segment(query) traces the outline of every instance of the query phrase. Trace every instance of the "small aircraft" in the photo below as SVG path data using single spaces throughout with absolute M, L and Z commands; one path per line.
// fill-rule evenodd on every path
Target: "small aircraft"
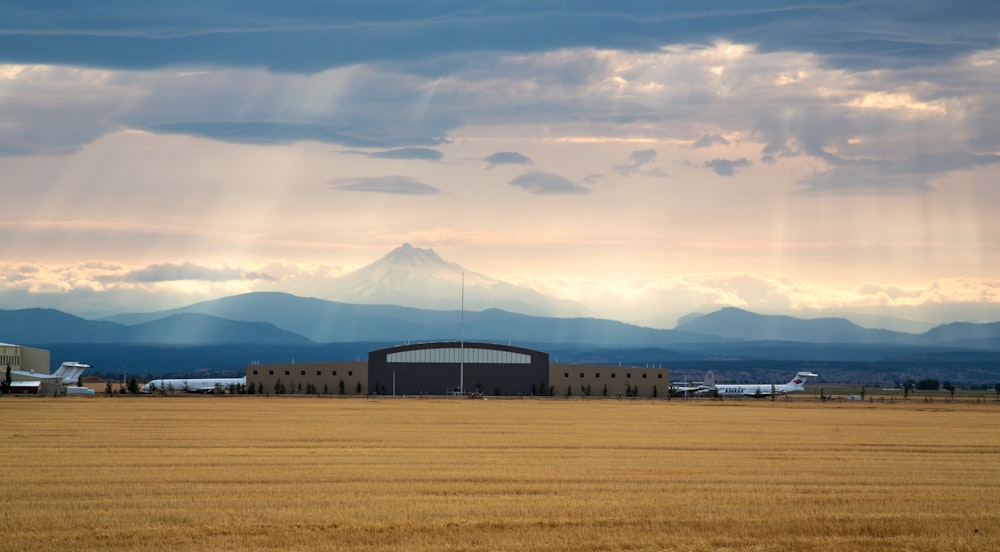
M 194 393 L 213 393 L 219 390 L 225 390 L 231 386 L 246 384 L 246 377 L 238 378 L 216 378 L 194 379 L 161 379 L 153 380 L 143 385 L 140 389 L 140 393 L 151 393 L 165 391 L 172 391 Z
M 794 378 L 785 384 L 746 384 L 720 385 L 716 384 L 713 371 L 707 371 L 705 380 L 697 385 L 681 386 L 675 386 L 674 390 L 687 396 L 691 395 L 702 396 L 706 395 L 727 396 L 764 396 L 779 395 L 803 391 L 806 378 L 819 376 L 815 373 L 804 371 L 798 372 Z

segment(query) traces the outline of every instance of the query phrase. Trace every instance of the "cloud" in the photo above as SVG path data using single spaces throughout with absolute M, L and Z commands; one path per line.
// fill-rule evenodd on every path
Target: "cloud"
M 4 121 L 0 138 L 0 155 L 28 155 L 72 152 L 106 134 L 125 129 L 136 129 L 154 133 L 196 136 L 233 143 L 279 145 L 310 141 L 368 148 L 431 146 L 447 143 L 447 133 L 463 123 L 451 108 L 433 101 L 435 94 L 433 80 L 400 74 L 384 68 L 351 67 L 310 74 L 277 74 L 255 69 L 218 69 L 190 71 L 175 68 L 152 71 L 110 71 L 86 68 L 0 65 L 0 86 L 4 91 L 4 101 L 0 103 L 0 121 Z
M 121 263 L 105 261 L 89 261 L 72 264 L 0 264 L 0 301 L 9 308 L 46 307 L 59 309 L 73 313 L 93 313 L 102 315 L 130 308 L 137 309 L 169 308 L 180 306 L 194 297 L 198 300 L 207 298 L 203 293 L 214 289 L 214 297 L 245 292 L 260 284 L 273 285 L 274 280 L 260 271 L 236 268 L 211 269 L 190 263 L 155 265 L 144 267 L 130 267 Z
M 433 82 L 385 68 L 358 66 L 307 74 L 283 74 L 251 69 L 233 69 L 183 72 L 176 70 L 122 73 L 117 78 L 146 93 L 126 106 L 114 119 L 121 125 L 160 133 L 183 133 L 227 141 L 267 144 L 312 141 L 368 148 L 388 148 L 403 156 L 430 153 L 405 149 L 415 146 L 434 146 L 447 142 L 446 133 L 462 124 L 454 111 L 434 101 L 435 93 Z
M 736 306 L 764 314 L 785 314 L 807 318 L 838 316 L 850 318 L 867 327 L 889 327 L 881 324 L 896 323 L 900 331 L 924 331 L 934 324 L 960 320 L 989 322 L 1000 318 L 1000 280 L 989 278 L 940 278 L 904 286 L 885 282 L 875 282 L 835 285 L 808 280 L 781 273 L 714 272 L 693 274 L 678 274 L 657 278 L 610 281 L 584 278 L 546 277 L 521 279 L 518 284 L 537 289 L 550 296 L 557 296 L 585 304 L 599 316 L 655 327 L 672 328 L 679 317 L 695 312 L 707 313 L 725 306 Z M 888 320 L 899 316 L 899 321 Z
M 751 166 L 751 162 L 743 157 L 738 159 L 731 160 L 725 159 L 715 159 L 704 162 L 704 166 L 712 170 L 718 175 L 728 177 L 734 175 L 736 170 Z
M 136 91 L 109 78 L 105 72 L 63 67 L 15 66 L 0 66 L 0 89 L 4 90 L 0 107 L 0 156 L 34 155 L 51 153 L 64 154 L 75 152 L 83 145 L 93 142 L 116 127 L 115 116 L 122 111 L 122 107 L 135 99 Z
M 523 154 L 515 152 L 497 152 L 485 158 L 488 169 L 498 165 L 532 165 L 532 160 Z
M 369 153 L 370 157 L 381 159 L 411 159 L 435 161 L 440 160 L 443 154 L 440 151 L 428 148 L 412 147 L 407 147 Z
M 524 189 L 530 193 L 542 195 L 571 195 L 588 194 L 591 190 L 585 187 L 578 185 L 567 179 L 561 176 L 551 173 L 539 171 L 533 171 L 520 175 L 508 183 L 511 185 L 516 186 Z
M 373 141 L 339 131 L 321 124 L 287 123 L 263 121 L 232 122 L 202 121 L 194 122 L 160 123 L 145 127 L 151 132 L 167 134 L 181 134 L 204 137 L 225 142 L 257 144 L 287 144 L 306 140 L 363 147 L 379 145 Z
M 747 45 L 719 42 L 711 47 L 672 44 L 653 51 L 623 51 L 583 48 L 516 55 L 493 52 L 425 59 L 411 65 L 392 63 L 340 67 L 310 74 L 274 73 L 258 69 L 126 71 L 9 66 L 0 69 L 6 97 L 0 108 L 5 132 L 0 133 L 0 156 L 71 152 L 111 131 L 134 128 L 152 132 L 198 136 L 229 142 L 272 145 L 312 141 L 386 150 L 382 154 L 395 159 L 428 159 L 437 149 L 412 147 L 445 145 L 456 128 L 495 125 L 546 125 L 555 137 L 584 129 L 604 139 L 638 136 L 655 142 L 702 136 L 694 144 L 722 145 L 723 136 L 739 136 L 741 146 L 761 144 L 760 159 L 764 164 L 785 157 L 810 156 L 833 164 L 833 158 L 887 160 L 904 158 L 918 151 L 951 149 L 979 155 L 1000 150 L 1000 106 L 992 90 L 1000 86 L 994 67 L 1000 66 L 996 52 L 981 52 L 948 65 L 846 73 L 825 67 L 822 57 L 795 52 L 764 52 Z M 622 175 L 667 176 L 650 162 L 633 158 L 611 168 Z M 500 152 L 488 166 L 511 163 L 524 153 Z M 704 127 L 720 129 L 717 134 L 701 134 Z
M 136 69 L 182 65 L 244 67 L 266 67 L 276 71 L 315 72 L 329 68 L 376 62 L 402 62 L 458 53 L 495 51 L 522 53 L 586 47 L 651 52 L 667 44 L 708 44 L 718 39 L 758 44 L 761 51 L 811 51 L 827 57 L 836 67 L 912 67 L 941 63 L 976 50 L 997 47 L 999 38 L 994 28 L 1000 12 L 994 2 L 962 2 L 959 10 L 947 3 L 933 2 L 907 7 L 907 17 L 900 18 L 897 4 L 864 0 L 850 8 L 834 3 L 771 2 L 751 5 L 737 0 L 725 0 L 707 5 L 697 2 L 637 2 L 612 6 L 587 3 L 448 3 L 430 2 L 402 7 L 364 2 L 241 4 L 237 19 L 226 2 L 165 2 L 155 6 L 99 0 L 88 3 L 86 10 L 69 0 L 19 5 L 0 33 L 0 59 L 16 63 L 46 63 Z
M 916 175 L 880 174 L 854 168 L 837 168 L 796 180 L 796 184 L 801 187 L 796 193 L 803 195 L 904 195 L 928 192 L 932 189 L 926 178 Z
M 442 193 L 439 189 L 427 184 L 418 181 L 412 177 L 395 175 L 391 176 L 368 177 L 362 178 L 348 178 L 335 180 L 330 184 L 336 189 L 350 191 L 387 194 L 410 195 L 437 195 Z
M 613 169 L 619 174 L 626 177 L 638 174 L 642 176 L 661 177 L 669 176 L 659 167 L 650 166 L 658 153 L 652 149 L 634 150 L 630 155 L 628 163 L 616 165 Z
M 95 280 L 103 283 L 120 282 L 147 283 L 189 280 L 212 282 L 222 282 L 234 280 L 261 280 L 274 281 L 273 277 L 261 272 L 256 272 L 227 267 L 219 269 L 209 268 L 191 263 L 175 264 L 154 264 L 140 269 L 132 270 L 123 274 L 105 275 L 96 275 Z
M 694 143 L 692 147 L 699 148 L 709 147 L 715 145 L 728 145 L 730 144 L 729 140 L 718 134 L 711 135 L 704 135 L 696 141 Z
M 987 278 L 942 278 L 909 285 L 873 281 L 839 286 L 826 285 L 781 274 L 740 273 L 708 273 L 629 281 L 621 293 L 615 291 L 622 282 L 548 280 L 519 282 L 553 294 L 588 303 L 598 315 L 669 328 L 677 317 L 694 311 L 707 312 L 723 306 L 741 306 L 760 313 L 779 312 L 800 316 L 841 316 L 847 313 L 892 315 L 939 323 L 958 320 L 995 321 L 1000 315 L 1000 281 Z M 85 315 L 101 316 L 124 311 L 138 312 L 173 308 L 199 301 L 254 291 L 285 291 L 299 295 L 326 298 L 332 281 L 344 274 L 344 268 L 318 264 L 275 261 L 252 267 L 213 269 L 190 263 L 133 267 L 116 263 L 99 261 L 67 265 L 0 263 L 0 303 L 6 308 L 48 307 Z M 581 294 L 565 293 L 567 285 L 578 289 Z M 263 274 L 272 275 L 265 279 L 249 279 Z
M 1000 164 L 1000 154 L 977 155 L 966 152 L 950 152 L 941 154 L 923 154 L 913 157 L 895 160 L 846 159 L 831 155 L 825 157 L 834 167 L 797 180 L 796 184 L 800 186 L 798 193 L 806 195 L 904 195 L 929 192 L 933 189 L 928 180 L 934 176 L 954 171 L 969 170 L 981 166 Z

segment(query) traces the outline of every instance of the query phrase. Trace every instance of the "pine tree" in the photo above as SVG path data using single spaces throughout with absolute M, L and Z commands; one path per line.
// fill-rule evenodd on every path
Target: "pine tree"
M 12 366 L 8 365 L 5 372 L 5 376 L 2 382 L 0 382 L 0 395 L 10 394 L 10 391 L 12 382 L 11 367 Z

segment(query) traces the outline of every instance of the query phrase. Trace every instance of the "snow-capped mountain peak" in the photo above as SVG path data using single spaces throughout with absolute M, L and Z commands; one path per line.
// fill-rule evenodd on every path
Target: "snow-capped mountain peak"
M 432 249 L 426 249 L 414 247 L 408 243 L 404 243 L 403 245 L 391 251 L 376 261 L 358 270 L 353 274 L 364 273 L 374 280 L 380 280 L 388 276 L 413 276 L 414 274 L 431 275 L 444 279 L 460 279 L 464 269 L 458 264 L 445 261 Z
M 471 310 L 495 308 L 528 314 L 552 316 L 580 316 L 587 312 L 580 304 L 547 297 L 531 289 L 512 285 L 481 274 L 465 270 L 461 265 L 444 260 L 432 249 L 419 248 L 405 243 L 374 262 L 335 280 L 329 292 L 330 298 L 346 302 L 396 305 L 445 310 L 460 308 L 464 296 L 465 306 Z

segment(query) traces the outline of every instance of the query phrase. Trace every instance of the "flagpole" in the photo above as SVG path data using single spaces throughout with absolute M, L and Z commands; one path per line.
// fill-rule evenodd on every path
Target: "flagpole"
M 460 393 L 464 395 L 464 271 L 462 272 L 461 295 L 461 320 L 460 343 Z

